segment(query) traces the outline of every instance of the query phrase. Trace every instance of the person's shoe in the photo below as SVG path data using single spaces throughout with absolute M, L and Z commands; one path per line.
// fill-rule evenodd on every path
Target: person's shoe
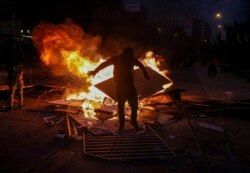
M 122 134 L 124 131 L 124 127 L 122 127 L 120 126 L 118 130 L 118 134 Z

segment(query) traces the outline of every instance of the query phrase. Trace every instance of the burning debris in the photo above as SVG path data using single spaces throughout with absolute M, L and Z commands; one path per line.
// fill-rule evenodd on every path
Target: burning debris
M 88 72 L 96 68 L 105 59 L 102 55 L 98 54 L 98 46 L 101 42 L 101 38 L 98 36 L 93 36 L 84 32 L 82 28 L 72 23 L 67 23 L 65 24 L 56 25 L 50 24 L 41 24 L 34 28 L 33 33 L 33 38 L 34 44 L 40 54 L 40 58 L 45 65 L 50 66 L 56 75 L 74 75 L 82 80 L 85 83 L 79 88 L 66 88 L 66 94 L 65 99 L 49 101 L 49 103 L 57 106 L 56 111 L 66 111 L 68 128 L 71 128 L 69 124 L 75 128 L 76 125 L 67 119 L 72 119 L 84 128 L 87 128 L 93 132 L 97 133 L 97 129 L 114 133 L 116 128 L 117 116 L 117 106 L 114 100 L 113 83 L 113 67 L 111 66 L 104 69 L 97 73 L 95 77 L 88 76 Z M 151 77 L 150 81 L 142 80 L 142 74 L 139 70 L 135 69 L 135 74 L 136 86 L 138 90 L 140 105 L 139 112 L 145 115 L 146 110 L 145 106 L 148 98 L 157 93 L 165 90 L 170 87 L 173 83 L 167 76 L 167 71 L 158 69 L 162 62 L 156 57 L 152 51 L 147 51 L 143 57 L 143 62 L 146 67 L 148 72 Z M 130 120 L 130 108 L 126 107 L 126 118 Z M 146 122 L 154 122 L 151 120 L 140 121 L 140 113 L 138 115 L 139 120 L 142 126 Z M 152 115 L 157 114 L 158 110 L 150 110 Z M 168 119 L 160 118 L 161 124 Z M 130 127 L 125 128 L 130 129 Z

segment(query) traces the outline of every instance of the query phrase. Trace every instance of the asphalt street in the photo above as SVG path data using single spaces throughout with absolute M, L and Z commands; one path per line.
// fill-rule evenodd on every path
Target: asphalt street
M 191 173 L 220 172 L 250 172 L 250 151 L 249 147 L 250 141 L 250 120 L 249 116 L 250 108 L 250 83 L 245 79 L 232 74 L 219 71 L 215 78 L 208 78 L 206 67 L 201 67 L 197 65 L 193 67 L 184 69 L 172 69 L 169 74 L 174 83 L 173 87 L 186 90 L 181 95 L 181 103 L 166 104 L 165 111 L 172 111 L 171 113 L 174 117 L 174 121 L 160 125 L 151 126 L 176 155 L 176 157 L 169 159 L 156 159 L 121 161 L 113 161 L 87 156 L 83 154 L 83 140 L 70 140 L 58 138 L 54 136 L 66 128 L 64 123 L 53 124 L 49 126 L 44 122 L 44 118 L 62 114 L 59 112 L 55 112 L 47 102 L 50 99 L 56 99 L 60 94 L 60 92 L 50 92 L 45 89 L 32 88 L 25 91 L 24 96 L 24 101 L 25 107 L 20 110 L 16 110 L 9 112 L 4 111 L 5 106 L 7 105 L 8 95 L 5 91 L 1 91 L 0 136 L 0 172 L 9 173 L 37 172 L 72 173 L 76 172 L 99 173 L 136 173 L 140 172 L 149 173 L 155 172 L 160 173 L 165 173 L 172 172 L 181 173 L 186 172 Z M 4 84 L 3 80 L 0 84 Z

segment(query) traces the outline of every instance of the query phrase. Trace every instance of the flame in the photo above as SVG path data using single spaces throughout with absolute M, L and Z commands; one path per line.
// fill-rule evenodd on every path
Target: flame
M 94 85 L 108 79 L 113 77 L 113 66 L 110 66 L 100 71 L 96 74 L 94 78 L 87 75 L 88 72 L 95 69 L 99 64 L 105 61 L 102 56 L 96 53 L 96 50 L 101 41 L 100 37 L 96 36 L 92 36 L 85 33 L 82 28 L 72 23 L 68 23 L 66 24 L 55 25 L 53 24 L 39 24 L 32 32 L 34 44 L 40 54 L 40 58 L 45 65 L 52 66 L 56 73 L 61 73 L 65 71 L 69 72 L 80 78 L 86 82 L 81 92 L 75 92 L 75 91 L 67 93 L 65 100 L 79 100 L 83 101 L 82 108 L 85 116 L 92 117 L 95 115 L 94 109 L 99 105 L 97 104 L 102 104 L 105 97 L 109 97 L 96 88 Z M 150 67 L 167 78 L 171 81 L 167 76 L 167 71 L 160 70 L 161 61 L 157 60 L 153 52 L 151 51 L 146 52 L 146 57 L 143 61 L 146 65 Z
M 164 69 L 165 70 L 161 70 L 160 67 L 164 61 L 165 60 L 161 57 L 163 56 L 155 56 L 153 52 L 154 51 L 147 51 L 145 54 L 146 59 L 143 59 L 144 64 L 157 72 L 162 75 L 170 81 L 170 83 L 168 84 L 163 85 L 163 88 L 166 89 L 173 85 L 173 81 L 166 75 L 169 73 L 168 70 Z M 157 57 L 159 57 L 158 61 L 157 58 Z
M 71 51 L 73 52 L 66 51 L 62 51 L 61 53 L 66 63 L 68 70 L 72 73 L 78 76 L 78 77 L 82 77 L 86 79 L 88 81 L 90 80 L 87 75 L 87 72 L 91 70 L 96 66 L 95 63 L 91 62 L 88 58 L 84 57 L 82 57 L 78 51 Z
M 82 109 L 84 113 L 85 117 L 92 117 L 92 119 L 95 115 L 96 114 L 94 110 L 94 106 L 92 102 L 90 100 L 86 100 L 82 105 Z
M 96 53 L 97 46 L 100 42 L 100 37 L 96 36 L 90 36 L 83 31 L 81 27 L 71 23 L 67 24 L 62 24 L 58 25 L 50 24 L 40 24 L 34 28 L 32 34 L 34 39 L 33 40 L 35 46 L 40 54 L 40 58 L 45 65 L 53 66 L 53 69 L 56 74 L 63 74 L 68 71 L 75 75 L 82 78 L 87 82 L 86 89 L 91 85 L 90 79 L 87 75 L 87 72 L 94 69 L 100 62 L 101 56 Z

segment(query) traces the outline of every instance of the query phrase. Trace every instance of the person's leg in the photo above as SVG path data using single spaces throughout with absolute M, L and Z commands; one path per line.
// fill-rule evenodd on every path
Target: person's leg
M 139 128 L 137 121 L 137 117 L 138 105 L 138 101 L 137 94 L 135 93 L 133 94 L 131 94 L 128 99 L 128 102 L 131 108 L 131 123 L 137 131 Z
M 21 78 L 18 82 L 17 86 L 18 98 L 18 103 L 19 109 L 23 107 L 23 91 L 24 83 L 22 79 Z
M 119 131 L 123 131 L 124 130 L 125 120 L 125 114 L 124 110 L 125 106 L 125 101 L 126 101 L 125 99 L 120 97 L 120 98 L 117 99 L 118 105 L 118 109 L 119 123 L 120 124 Z
M 15 95 L 16 83 L 14 82 L 10 82 L 9 85 L 9 105 L 10 109 L 13 109 L 14 105 L 14 99 Z

